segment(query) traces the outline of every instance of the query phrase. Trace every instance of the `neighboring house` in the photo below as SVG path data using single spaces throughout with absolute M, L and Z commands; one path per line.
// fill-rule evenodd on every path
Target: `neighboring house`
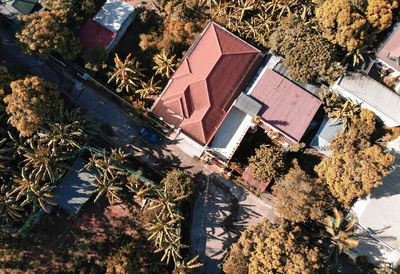
M 18 16 L 24 15 L 28 15 L 32 13 L 37 11 L 39 12 L 44 10 L 44 9 L 41 5 L 39 0 L 2 0 L 4 1 L 0 1 L 0 13 L 7 17 L 7 18 L 11 20 L 12 24 L 9 30 L 13 32 L 16 32 L 18 28 Z
M 304 89 L 273 70 L 270 67 L 266 66 L 253 85 L 248 91 L 247 94 L 262 104 L 262 107 L 258 113 L 261 118 L 261 122 L 260 126 L 266 131 L 274 131 L 279 133 L 277 139 L 284 143 L 293 143 L 300 142 L 303 136 L 321 105 L 321 100 L 308 92 Z
M 387 176 L 383 178 L 383 184 L 373 190 L 371 194 L 366 197 L 358 199 L 351 209 L 351 214 L 356 218 L 359 235 L 359 244 L 353 251 L 357 257 L 359 255 L 367 256 L 371 263 L 382 266 L 385 262 L 395 268 L 399 266 L 400 262 L 400 210 L 399 212 L 400 199 L 400 138 L 399 138 L 387 144 L 387 147 L 396 158 L 394 165 L 391 168 L 391 172 Z
M 316 150 L 325 155 L 329 157 L 330 157 L 331 153 L 332 152 L 328 149 L 328 145 L 329 147 L 331 141 L 335 138 L 336 134 L 341 133 L 343 130 L 343 124 L 340 120 L 336 120 L 332 118 L 325 117 L 318 131 L 310 143 L 310 146 L 315 148 Z
M 393 30 L 382 44 L 376 53 L 377 57 L 377 61 L 385 67 L 389 68 L 396 72 L 400 75 L 400 24 L 397 24 Z
M 79 35 L 81 41 L 84 46 L 84 53 L 87 54 L 97 46 L 110 52 L 117 44 L 124 34 L 136 15 L 135 8 L 127 3 L 116 0 L 107 0 L 98 13 L 93 18 L 88 20 L 81 30 Z
M 390 127 L 395 127 L 400 125 L 400 96 L 388 88 L 371 78 L 360 73 L 352 72 L 345 76 L 341 76 L 335 84 L 333 85 L 332 90 L 345 97 L 356 101 L 361 107 L 366 108 L 374 112 L 379 119 L 386 125 Z
M 182 130 L 178 137 L 192 144 L 184 151 L 190 155 L 200 156 L 211 141 L 230 111 L 234 102 L 242 91 L 262 60 L 262 53 L 256 48 L 247 43 L 214 22 L 210 22 L 184 56 L 180 65 L 172 77 L 161 95 L 151 109 L 153 113 L 169 124 Z M 234 110 L 234 117 L 244 117 L 240 110 Z

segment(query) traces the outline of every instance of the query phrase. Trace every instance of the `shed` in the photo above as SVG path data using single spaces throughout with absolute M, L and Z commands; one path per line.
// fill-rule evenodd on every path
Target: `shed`
M 107 0 L 104 4 L 100 10 L 93 19 L 95 21 L 112 32 L 116 33 L 120 32 L 125 23 L 129 18 L 136 8 L 124 2 L 120 2 L 119 0 Z
M 78 158 L 73 165 L 71 170 L 65 175 L 64 179 L 61 184 L 56 193 L 56 198 L 52 199 L 55 203 L 67 211 L 74 215 L 76 215 L 82 206 L 90 197 L 95 188 L 90 182 L 91 181 L 95 180 L 94 171 L 90 170 L 79 171 L 85 166 L 85 162 L 82 158 Z
M 327 149 L 331 141 L 335 138 L 336 134 L 341 133 L 343 129 L 343 123 L 332 118 L 325 117 L 318 131 L 310 143 L 310 146 L 313 147 L 321 153 L 329 157 L 331 153 L 331 151 Z
M 79 34 L 80 40 L 84 46 L 84 53 L 87 54 L 93 49 L 97 47 L 103 49 L 107 49 L 113 40 L 116 36 L 116 34 L 107 29 L 103 27 L 98 23 L 90 19 L 85 23 Z

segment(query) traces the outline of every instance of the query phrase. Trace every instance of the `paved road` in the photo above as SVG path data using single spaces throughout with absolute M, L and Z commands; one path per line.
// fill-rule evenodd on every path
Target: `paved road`
M 200 181 L 211 172 L 204 168 L 200 161 L 190 157 L 177 148 L 176 141 L 164 140 L 162 145 L 154 146 L 142 138 L 132 138 L 138 135 L 138 130 L 143 122 L 128 114 L 115 104 L 91 88 L 86 86 L 69 75 L 59 66 L 55 65 L 51 62 L 25 55 L 13 44 L 13 38 L 0 29 L 0 59 L 24 68 L 31 73 L 58 84 L 62 93 L 73 103 L 79 106 L 94 117 L 101 124 L 107 124 L 112 127 L 114 134 L 111 136 L 103 134 L 108 141 L 115 146 L 129 147 L 139 160 L 159 171 L 163 171 L 176 167 L 186 169 Z M 194 206 L 191 242 L 191 254 L 200 253 L 201 261 L 206 265 L 200 273 L 216 273 L 227 248 L 247 226 L 261 221 L 264 216 L 272 220 L 277 216 L 271 205 L 265 204 L 252 194 L 234 185 L 229 181 L 222 178 L 223 184 L 212 175 L 208 186 L 198 197 Z

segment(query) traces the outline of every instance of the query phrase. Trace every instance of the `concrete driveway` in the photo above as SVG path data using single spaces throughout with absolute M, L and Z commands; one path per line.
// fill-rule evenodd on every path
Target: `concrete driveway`
M 219 273 L 222 268 L 222 262 L 223 258 L 230 247 L 247 227 L 259 223 L 265 218 L 273 222 L 278 218 L 277 213 L 274 207 L 274 202 L 264 202 L 250 192 L 246 191 L 220 176 L 214 174 L 203 178 L 201 191 L 195 201 L 192 218 L 192 224 L 190 250 L 191 258 L 199 254 L 199 261 L 205 265 L 198 269 L 195 273 Z

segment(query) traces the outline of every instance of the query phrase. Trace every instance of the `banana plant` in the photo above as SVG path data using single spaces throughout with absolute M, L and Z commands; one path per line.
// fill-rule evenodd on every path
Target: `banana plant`
M 128 54 L 123 63 L 117 53 L 114 58 L 115 66 L 115 72 L 110 78 L 108 82 L 109 84 L 114 78 L 118 87 L 117 92 L 121 92 L 125 89 L 128 92 L 134 88 L 138 86 L 138 82 L 143 75 L 143 70 L 140 66 L 140 63 L 134 59 L 130 60 L 131 54 Z
M 24 208 L 16 204 L 14 197 L 10 193 L 11 188 L 11 184 L 3 184 L 0 188 L 0 217 L 3 223 L 4 222 L 9 223 L 13 221 L 15 221 L 23 217 L 22 213 L 24 210 Z
M 115 177 L 110 177 L 110 176 L 105 170 L 102 175 L 98 176 L 97 174 L 94 174 L 95 180 L 93 181 L 89 181 L 92 185 L 97 188 L 91 193 L 97 193 L 94 202 L 97 202 L 100 197 L 104 194 L 105 194 L 108 200 L 111 205 L 114 205 L 116 199 L 117 200 L 121 200 L 119 196 L 118 197 L 118 192 L 122 190 L 122 187 L 118 186 L 119 182 L 118 179 L 120 178 L 113 176 Z
M 348 221 L 343 218 L 343 213 L 334 208 L 333 211 L 334 215 L 326 217 L 324 225 L 326 230 L 323 236 L 324 238 L 328 238 L 330 241 L 330 253 L 328 259 L 332 256 L 334 256 L 336 262 L 339 255 L 344 251 L 348 251 L 358 245 L 358 240 L 352 237 L 354 234 L 355 219 Z
M 199 255 L 197 255 L 197 256 L 190 260 L 191 261 L 186 262 L 183 260 L 182 262 L 178 262 L 178 263 L 175 270 L 173 270 L 172 274 L 183 274 L 190 273 L 194 270 L 193 269 L 203 266 L 203 264 L 201 263 L 195 263 L 196 261 L 199 257 Z

